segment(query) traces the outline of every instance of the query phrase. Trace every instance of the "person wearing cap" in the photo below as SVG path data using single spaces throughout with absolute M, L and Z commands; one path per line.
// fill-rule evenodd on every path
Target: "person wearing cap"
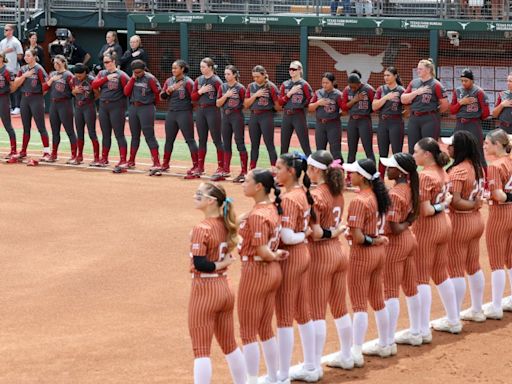
M 60 134 L 61 126 L 63 126 L 69 139 L 71 150 L 71 157 L 66 163 L 76 165 L 77 147 L 77 139 L 73 124 L 72 90 L 73 74 L 68 70 L 67 59 L 62 55 L 56 55 L 53 60 L 53 64 L 55 70 L 48 75 L 45 86 L 42 88 L 45 92 L 49 90 L 51 100 L 49 118 L 52 131 L 52 151 L 50 161 L 55 162 L 58 156 L 58 149 L 60 142 Z
M 153 163 L 151 170 L 159 170 L 161 166 L 159 158 L 159 146 L 154 134 L 154 126 L 156 109 L 155 105 L 160 101 L 159 96 L 161 89 L 159 81 L 150 73 L 145 71 L 146 65 L 142 60 L 134 60 L 131 65 L 132 76 L 124 88 L 124 93 L 129 99 L 130 104 L 129 109 L 129 123 L 131 134 L 130 156 L 128 162 L 128 167 L 135 167 L 135 159 L 140 143 L 141 130 L 144 135 L 147 144 L 150 150 Z
M 448 192 L 449 186 L 449 178 L 444 168 L 450 161 L 448 154 L 442 152 L 437 141 L 432 138 L 424 138 L 417 142 L 414 148 L 414 158 L 418 166 L 424 167 L 419 174 L 420 194 L 420 215 L 414 223 L 412 228 L 418 242 L 416 262 L 418 279 L 418 288 L 421 305 L 421 312 L 420 329 L 423 343 L 432 343 L 431 325 L 435 330 L 449 332 L 455 334 L 460 333 L 462 329 L 457 303 L 455 289 L 448 273 L 448 243 L 451 238 L 452 232 L 451 222 L 445 211 L 450 205 L 453 196 Z M 430 279 L 435 283 L 446 313 L 446 317 L 430 322 L 430 317 L 432 298 Z
M 493 118 L 497 119 L 497 126 L 501 128 L 509 134 L 512 134 L 512 72 L 507 77 L 507 90 L 499 92 L 495 106 L 492 113 Z
M 386 223 L 384 229 L 384 235 L 388 237 L 389 241 L 386 251 L 383 274 L 385 302 L 389 317 L 389 323 L 388 344 L 395 348 L 395 344 L 421 345 L 423 341 L 420 332 L 420 299 L 417 288 L 417 275 L 415 262 L 417 245 L 417 240 L 410 228 L 419 215 L 419 177 L 415 160 L 409 153 L 399 152 L 388 158 L 380 157 L 380 161 L 387 170 L 388 179 L 396 181 L 389 193 L 391 205 L 386 217 Z M 397 325 L 400 310 L 399 291 L 401 286 L 405 295 L 409 317 L 409 329 L 396 333 Z
M 483 139 L 482 120 L 485 120 L 490 114 L 488 100 L 487 96 L 484 90 L 474 84 L 474 77 L 472 71 L 467 68 L 462 71 L 460 78 L 462 86 L 456 88 L 453 92 L 452 101 L 450 107 L 450 113 L 456 115 L 457 122 L 456 123 L 455 131 L 464 130 L 471 132 L 475 136 L 479 143 L 479 148 L 482 165 L 486 166 L 485 159 L 483 152 Z
M 289 68 L 290 78 L 281 84 L 279 94 L 279 103 L 283 108 L 283 117 L 281 131 L 281 154 L 288 153 L 291 138 L 294 130 L 299 140 L 302 150 L 306 156 L 310 156 L 311 152 L 306 116 L 307 108 L 313 93 L 312 89 L 308 82 L 303 79 L 303 67 L 300 61 L 291 61 Z
M 99 143 L 96 132 L 96 112 L 95 101 L 99 96 L 99 90 L 92 90 L 92 84 L 94 77 L 89 72 L 88 67 L 82 63 L 77 63 L 74 67 L 74 77 L 72 83 L 72 93 L 74 97 L 75 115 L 75 124 L 77 135 L 77 152 L 76 163 L 79 164 L 83 162 L 83 152 L 85 140 L 85 126 L 87 125 L 88 134 L 92 144 L 93 150 L 93 161 L 88 165 L 93 166 L 99 166 L 100 157 L 99 156 Z
M 317 150 L 323 150 L 327 149 L 327 143 L 334 159 L 340 159 L 343 164 L 343 158 L 341 148 L 342 127 L 340 119 L 342 108 L 342 92 L 337 89 L 336 79 L 333 73 L 329 72 L 325 72 L 322 76 L 322 88 L 314 92 L 308 107 L 310 112 L 315 112 L 316 117 L 315 136 L 315 141 Z
M 465 274 L 468 275 L 471 297 L 471 307 L 461 312 L 461 320 L 480 322 L 487 320 L 482 310 L 485 279 L 479 263 L 480 249 L 479 245 L 480 239 L 484 231 L 484 223 L 480 212 L 485 181 L 482 162 L 480 156 L 480 146 L 475 136 L 466 131 L 458 131 L 448 140 L 442 140 L 449 143 L 448 150 L 453 162 L 447 170 L 449 176 L 450 186 L 449 191 L 453 197 L 450 207 L 449 216 L 452 224 L 453 230 L 448 247 L 448 252 L 450 256 L 448 260 L 448 271 L 456 292 L 457 302 L 459 313 L 462 309 L 462 305 L 465 297 L 466 287 Z
M 318 150 L 310 155 L 307 160 L 308 166 L 307 173 L 312 182 L 318 186 L 310 192 L 314 200 L 314 207 L 317 218 L 316 222 L 312 224 L 313 235 L 308 239 L 308 246 L 311 257 L 315 262 L 310 264 L 309 275 L 312 319 L 315 330 L 317 369 L 321 371 L 321 360 L 326 339 L 326 313 L 328 304 L 333 315 L 340 342 L 340 349 L 335 358 L 328 362 L 328 366 L 346 369 L 353 369 L 354 363 L 351 355 L 352 337 L 352 324 L 346 301 L 346 281 L 348 269 L 348 254 L 342 249 L 339 237 L 346 228 L 342 223 L 344 204 L 343 191 L 344 185 L 343 181 L 344 177 L 340 160 L 334 160 L 332 155 L 326 150 Z
M 409 153 L 413 154 L 415 144 L 421 139 L 427 137 L 433 137 L 436 141 L 439 137 L 441 128 L 441 119 L 440 114 L 449 110 L 449 105 L 445 88 L 435 77 L 435 65 L 431 59 L 424 59 L 419 61 L 417 68 L 418 78 L 412 80 L 404 92 L 401 96 L 402 103 L 406 105 L 411 105 L 410 109 L 411 115 L 408 122 L 407 131 L 408 137 Z
M 394 352 L 389 343 L 388 331 L 389 327 L 389 316 L 385 307 L 382 275 L 385 257 L 385 248 L 389 239 L 382 234 L 386 215 L 389 209 L 390 203 L 389 195 L 373 160 L 369 159 L 364 159 L 349 163 L 343 164 L 343 170 L 352 173 L 352 182 L 354 186 L 359 187 L 360 191 L 349 204 L 347 216 L 347 229 L 345 236 L 349 242 L 350 248 L 348 279 L 348 289 L 353 311 L 353 339 L 352 356 L 355 367 L 362 367 L 364 363 L 363 353 L 383 357 L 388 357 Z M 368 314 L 367 310 L 368 303 L 373 307 L 378 331 L 378 338 L 376 342 L 363 347 L 368 326 Z
M 372 159 L 375 163 L 375 158 L 373 148 L 373 133 L 371 116 L 372 110 L 372 104 L 375 92 L 373 88 L 368 84 L 361 82 L 361 74 L 357 71 L 353 71 L 348 77 L 348 84 L 343 92 L 342 107 L 343 111 L 350 115 L 347 128 L 348 154 L 348 163 L 355 162 L 359 140 L 360 138 L 367 158 Z M 347 176 L 347 186 L 351 186 L 350 177 L 350 172 Z
M 0 52 L 0 117 L 9 137 L 10 143 L 10 152 L 6 155 L 5 159 L 10 159 L 17 155 L 17 150 L 16 135 L 11 122 L 10 101 L 10 97 L 11 90 L 15 76 L 7 67 L 6 64 L 8 60 L 5 53 Z
M 372 105 L 373 110 L 379 112 L 379 122 L 377 130 L 377 140 L 379 151 L 379 157 L 388 157 L 390 144 L 393 153 L 398 153 L 402 151 L 404 139 L 404 128 L 403 115 L 404 109 L 400 99 L 405 89 L 402 85 L 401 79 L 396 68 L 391 66 L 384 71 L 384 78 L 385 84 L 378 87 Z M 383 178 L 385 173 L 385 167 L 382 162 L 379 162 L 379 171 Z

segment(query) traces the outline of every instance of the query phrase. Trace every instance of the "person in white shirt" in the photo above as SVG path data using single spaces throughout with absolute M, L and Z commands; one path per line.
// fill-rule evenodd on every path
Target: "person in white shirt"
M 0 52 L 4 53 L 8 61 L 6 64 L 7 69 L 16 75 L 20 67 L 18 61 L 22 59 L 23 51 L 21 43 L 14 35 L 15 26 L 12 24 L 6 24 L 4 28 L 4 39 L 0 41 Z M 20 115 L 20 92 L 19 90 L 11 94 L 11 103 L 12 109 L 11 114 L 16 115 Z

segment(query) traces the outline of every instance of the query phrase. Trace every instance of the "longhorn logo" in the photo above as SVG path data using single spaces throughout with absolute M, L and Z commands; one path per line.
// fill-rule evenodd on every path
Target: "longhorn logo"
M 219 16 L 220 19 L 223 24 L 225 20 L 228 16 Z
M 153 19 L 154 19 L 156 15 L 147 15 L 148 21 L 151 23 Z
M 462 27 L 463 30 L 465 30 L 467 25 L 471 24 L 469 23 L 471 22 L 466 23 L 460 22 L 458 22 Z
M 294 18 L 295 22 L 296 21 L 298 25 L 300 25 L 302 20 L 304 19 L 302 18 Z
M 385 53 L 385 51 L 375 56 L 360 53 L 342 54 L 337 51 L 324 41 L 312 40 L 309 45 L 318 47 L 328 54 L 335 62 L 334 67 L 337 71 L 344 71 L 348 73 L 355 69 L 359 70 L 362 75 L 362 81 L 367 82 L 372 72 L 373 73 L 380 73 L 384 70 L 382 63 Z

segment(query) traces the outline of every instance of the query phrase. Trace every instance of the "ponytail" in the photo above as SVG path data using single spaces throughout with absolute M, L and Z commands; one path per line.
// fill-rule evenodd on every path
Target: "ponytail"
M 281 215 L 283 214 L 283 210 L 281 204 L 281 199 L 280 197 L 281 191 L 276 182 L 273 186 L 274 191 L 274 195 L 275 199 L 274 198 L 274 203 L 277 209 L 278 214 Z
M 358 160 L 359 165 L 367 172 L 371 175 L 373 175 L 372 179 L 370 180 L 365 179 L 371 186 L 376 198 L 378 206 L 378 212 L 381 217 L 385 215 L 389 208 L 391 203 L 388 192 L 384 183 L 377 172 L 376 166 L 374 161 L 370 159 L 364 159 L 362 160 Z
M 408 172 L 409 183 L 410 185 L 412 197 L 412 209 L 413 219 L 412 221 L 416 220 L 419 215 L 420 211 L 419 192 L 419 176 L 417 170 L 417 164 L 412 155 L 408 153 L 401 152 L 394 154 L 394 157 L 400 167 L 404 170 Z
M 342 192 L 344 188 L 344 176 L 341 165 L 341 160 L 334 160 L 332 154 L 325 150 L 319 150 L 311 154 L 311 158 L 317 162 L 324 165 L 328 168 L 323 171 L 324 175 L 324 180 L 328 187 L 330 192 L 334 197 L 339 196 Z
M 274 177 L 270 170 L 262 169 L 254 169 L 250 172 L 252 172 L 252 176 L 256 184 L 260 184 L 264 187 L 266 195 L 270 194 L 270 193 L 273 188 L 275 197 L 274 202 L 277 209 L 278 214 L 282 215 L 281 199 L 280 196 L 281 190 L 275 182 Z
M 227 238 L 226 242 L 227 242 L 228 251 L 230 252 L 237 246 L 239 238 L 238 237 L 238 229 L 236 217 L 232 199 L 227 197 L 225 189 L 220 184 L 209 182 L 204 183 L 206 189 L 209 195 L 213 197 L 217 200 L 217 204 L 220 209 L 222 206 L 222 212 L 225 226 L 228 232 Z
M 304 173 L 302 183 L 306 190 L 306 196 L 308 204 L 311 206 L 310 214 L 313 222 L 316 222 L 316 214 L 313 208 L 314 200 L 310 192 L 311 181 L 307 175 L 307 159 L 304 155 L 297 152 L 292 153 L 294 154 L 287 153 L 280 156 L 280 158 L 285 164 L 289 168 L 293 168 L 295 171 L 295 179 L 298 180 L 300 179 L 302 173 Z
M 430 137 L 426 137 L 417 142 L 417 145 L 423 150 L 431 153 L 437 165 L 442 168 L 446 166 L 450 162 L 450 158 L 448 154 L 442 151 L 441 150 L 437 141 Z

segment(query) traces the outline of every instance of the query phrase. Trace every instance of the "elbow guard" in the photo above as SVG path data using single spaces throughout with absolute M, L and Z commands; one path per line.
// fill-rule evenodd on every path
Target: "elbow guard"
M 201 272 L 210 273 L 215 271 L 216 267 L 215 263 L 208 260 L 206 256 L 193 256 L 193 259 L 194 267 L 197 271 Z

